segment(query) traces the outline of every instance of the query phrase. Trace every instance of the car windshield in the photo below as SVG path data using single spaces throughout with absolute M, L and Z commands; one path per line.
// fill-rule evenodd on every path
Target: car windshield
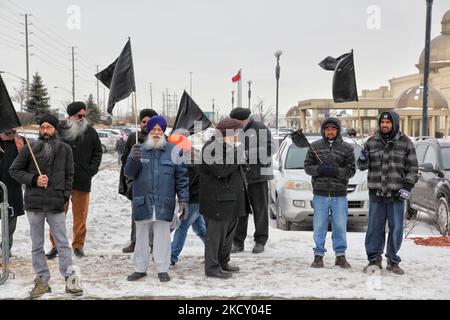
M 442 154 L 443 164 L 445 170 L 450 170 L 450 147 L 443 147 L 441 150 Z
M 308 149 L 309 148 L 301 148 L 297 147 L 294 143 L 289 148 L 286 159 L 285 165 L 285 169 L 289 170 L 289 169 L 293 170 L 294 169 L 304 169 L 304 163 Z M 360 146 L 355 144 L 354 146 L 353 144 L 354 150 L 354 152 L 355 160 L 359 157 L 361 148 Z

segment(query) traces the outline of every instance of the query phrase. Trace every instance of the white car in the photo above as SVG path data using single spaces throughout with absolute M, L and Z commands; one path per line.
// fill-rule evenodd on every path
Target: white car
M 312 204 L 313 194 L 311 182 L 311 176 L 307 175 L 304 170 L 304 162 L 308 148 L 299 148 L 292 141 L 289 136 L 282 143 L 277 154 L 274 155 L 273 167 L 274 171 L 274 179 L 269 182 L 269 207 L 270 217 L 276 220 L 277 228 L 290 231 L 292 224 L 305 225 L 312 225 L 313 214 L 314 210 Z M 355 174 L 349 181 L 347 198 L 348 200 L 348 224 L 367 224 L 369 198 L 367 184 L 367 172 L 363 172 L 357 169 Z M 361 147 L 355 140 L 343 138 L 345 142 L 348 142 L 354 146 L 355 158 L 359 157 Z M 307 141 L 312 142 L 321 138 L 318 135 L 313 137 L 309 136 Z
M 113 133 L 106 131 L 101 130 L 97 130 L 101 143 L 102 152 L 105 153 L 112 150 L 113 151 L 115 150 L 116 146 L 116 139 L 113 134 Z

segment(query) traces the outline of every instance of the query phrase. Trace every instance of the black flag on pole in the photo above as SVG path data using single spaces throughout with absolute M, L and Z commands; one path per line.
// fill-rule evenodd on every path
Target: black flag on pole
M 197 133 L 206 129 L 212 125 L 211 121 L 208 118 L 199 107 L 187 93 L 188 92 L 184 91 L 181 99 L 178 111 L 172 132 L 173 132 L 177 129 L 184 129 L 189 131 L 190 135 Z M 194 122 L 201 122 L 201 130 L 197 130 L 195 133 L 196 126 L 194 129 Z
M 9 95 L 6 86 L 0 74 L 0 132 L 1 132 L 22 126 L 21 124 Z
M 337 58 L 334 58 L 329 56 L 318 64 L 324 69 L 334 71 L 333 82 L 332 86 L 333 98 L 334 102 L 338 103 L 343 102 L 358 101 L 358 96 L 356 84 L 355 69 L 354 65 L 353 50 L 349 53 L 344 54 Z
M 117 58 L 113 63 L 112 63 L 105 69 L 95 75 L 96 78 L 101 82 L 109 89 L 111 85 L 112 80 L 116 64 L 118 60 Z
M 116 103 L 128 97 L 133 92 L 136 90 L 131 46 L 131 41 L 128 40 L 119 57 L 105 69 L 95 75 L 102 83 L 110 89 L 108 103 L 107 112 L 112 115 L 113 109 Z
M 305 148 L 310 146 L 310 144 L 306 137 L 302 131 L 302 129 L 298 129 L 298 130 L 290 134 L 292 140 L 297 147 L 301 148 Z

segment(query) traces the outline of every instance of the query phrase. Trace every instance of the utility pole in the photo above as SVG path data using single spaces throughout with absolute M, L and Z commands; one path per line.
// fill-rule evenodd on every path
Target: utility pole
M 150 103 L 151 101 L 150 105 L 151 109 L 153 109 L 153 105 L 152 92 L 152 83 L 150 83 Z
M 235 91 L 233 91 L 235 90 L 231 91 L 232 95 L 232 110 L 234 107 L 234 95 Z
M 30 84 L 29 77 L 29 49 L 28 30 L 28 14 L 25 14 L 25 41 L 26 61 L 26 101 L 30 100 L 29 99 L 29 82 Z
M 422 136 L 434 136 L 436 132 L 429 133 L 428 118 L 428 104 L 429 82 L 430 60 L 430 48 L 431 28 L 432 12 L 433 0 L 426 0 L 426 4 L 427 8 L 426 13 L 426 24 L 425 41 L 424 69 L 423 92 L 423 99 L 422 122 Z
M 97 105 L 100 106 L 99 101 L 99 81 L 97 77 Z M 99 65 L 97 65 L 97 75 L 99 72 Z
M 72 46 L 71 48 L 72 52 L 72 93 L 73 103 L 75 100 L 75 47 Z
M 248 107 L 250 110 L 251 106 L 251 86 L 252 82 L 250 79 L 248 82 L 249 89 L 248 87 Z
M 188 72 L 190 73 L 190 95 L 192 98 L 192 72 Z
M 213 117 L 212 121 L 214 124 L 215 120 L 215 103 L 214 105 L 215 100 L 213 97 L 212 101 L 212 105 Z

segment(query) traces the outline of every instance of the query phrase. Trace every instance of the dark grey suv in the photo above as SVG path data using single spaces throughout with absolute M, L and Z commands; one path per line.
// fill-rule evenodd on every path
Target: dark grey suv
M 419 179 L 412 191 L 412 196 L 407 205 L 406 217 L 409 219 L 415 218 L 417 211 L 422 211 L 432 216 L 437 228 L 442 235 L 449 235 L 449 222 L 450 216 L 449 212 L 450 196 L 450 139 L 437 139 L 426 137 L 420 137 L 415 139 L 414 143 L 416 148 L 417 157 L 419 165 Z

